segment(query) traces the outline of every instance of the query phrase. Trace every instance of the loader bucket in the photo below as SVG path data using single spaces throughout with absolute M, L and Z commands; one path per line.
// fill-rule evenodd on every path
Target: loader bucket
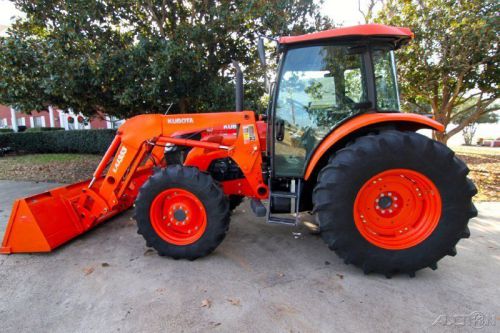
M 6 254 L 24 252 L 48 252 L 80 234 L 85 230 L 80 223 L 79 219 L 72 205 L 72 201 L 79 197 L 82 193 L 82 189 L 88 186 L 88 181 L 58 188 L 26 198 L 19 199 L 15 201 L 0 250 L 0 253 Z
M 113 216 L 129 208 L 133 205 L 133 200 L 125 200 L 105 214 L 101 214 L 94 218 L 90 219 L 77 204 L 88 191 L 89 180 L 57 188 L 32 196 L 16 200 L 7 226 L 0 251 L 3 254 L 38 252 L 49 252 Z M 135 183 L 141 185 L 146 179 L 146 174 L 141 174 Z M 101 185 L 102 178 L 95 183 L 97 189 Z M 134 188 L 130 190 L 136 192 L 139 188 Z M 128 195 L 130 199 L 135 195 Z

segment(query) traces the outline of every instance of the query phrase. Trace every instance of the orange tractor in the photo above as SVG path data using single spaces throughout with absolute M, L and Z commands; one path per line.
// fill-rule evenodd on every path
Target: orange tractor
M 414 275 L 417 270 L 427 267 L 435 269 L 438 261 L 446 255 L 456 255 L 455 246 L 460 239 L 469 237 L 468 220 L 478 214 L 471 200 L 477 191 L 467 176 L 469 169 L 446 146 L 414 132 L 420 129 L 443 131 L 443 125 L 424 115 L 401 113 L 395 67 L 394 51 L 411 40 L 413 34 L 409 29 L 377 25 L 362 25 L 279 39 L 280 64 L 276 84 L 272 86 L 267 116 L 257 118 L 253 111 L 242 111 L 242 73 L 237 71 L 236 112 L 165 115 L 144 114 L 131 118 L 122 125 L 91 180 L 55 189 L 15 201 L 0 253 L 47 252 L 133 206 L 139 232 L 160 255 L 191 260 L 211 253 L 223 240 L 228 230 L 231 210 L 248 196 L 254 214 L 267 218 L 267 222 L 296 225 L 300 211 L 308 211 L 315 215 L 322 239 L 345 261 L 362 268 L 365 273 L 376 272 L 389 276 L 398 273 Z M 259 54 L 265 67 L 263 41 L 259 40 Z

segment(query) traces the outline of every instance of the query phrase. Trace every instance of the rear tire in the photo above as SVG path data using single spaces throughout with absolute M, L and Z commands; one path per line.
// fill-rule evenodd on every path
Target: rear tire
M 221 188 L 214 181 L 210 175 L 200 172 L 197 168 L 174 165 L 159 170 L 141 187 L 139 195 L 135 203 L 135 217 L 137 221 L 138 231 L 145 239 L 148 246 L 155 248 L 159 255 L 179 259 L 183 258 L 191 260 L 207 255 L 213 251 L 224 239 L 229 226 L 229 203 Z
M 405 273 L 414 276 L 416 271 L 426 267 L 436 269 L 438 261 L 445 256 L 456 254 L 455 246 L 461 238 L 468 238 L 470 234 L 467 226 L 469 219 L 478 215 L 471 198 L 477 193 L 476 187 L 466 176 L 470 169 L 446 146 L 416 133 L 392 131 L 361 137 L 332 156 L 326 166 L 320 171 L 313 195 L 314 211 L 320 226 L 321 236 L 330 248 L 336 252 L 347 264 L 351 263 L 363 269 L 364 273 L 377 272 L 389 277 L 398 273 Z M 394 197 L 388 199 L 382 187 L 370 190 L 371 183 L 379 181 L 387 186 L 388 192 L 393 187 L 399 188 L 404 195 L 406 188 L 420 190 L 416 185 L 423 184 L 427 189 L 422 196 L 417 192 L 408 191 L 407 198 L 401 197 L 399 202 L 413 202 L 421 208 L 421 215 L 413 214 L 410 208 L 394 208 Z M 414 217 L 417 224 L 409 226 L 398 231 L 399 223 L 410 223 Z M 389 213 L 389 209 L 381 213 L 382 196 L 384 196 L 384 207 L 391 207 L 390 216 L 381 216 Z M 379 179 L 378 174 L 390 175 L 391 170 L 397 173 L 389 179 Z M 360 199 L 360 195 L 365 193 L 367 198 L 375 198 L 375 202 Z M 399 212 L 407 212 L 397 219 L 392 217 Z M 432 189 L 437 189 L 439 201 L 434 197 Z M 404 174 L 398 183 L 399 170 Z M 416 235 L 412 240 L 404 235 Z M 359 213 L 361 208 L 362 213 L 368 212 L 369 217 Z M 360 202 L 365 204 L 359 209 Z M 417 234 L 420 229 L 421 235 Z

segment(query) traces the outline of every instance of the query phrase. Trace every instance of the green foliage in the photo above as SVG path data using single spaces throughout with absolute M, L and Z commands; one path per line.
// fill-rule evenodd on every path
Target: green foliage
M 8 128 L 0 128 L 0 133 L 12 133 L 13 131 L 12 129 Z
M 29 128 L 24 132 L 39 132 L 56 131 L 60 131 L 65 129 L 61 127 L 36 127 L 34 128 Z
M 76 130 L 74 131 L 52 131 L 34 132 L 10 133 L 0 134 L 0 147 L 10 147 L 18 151 L 26 153 L 70 153 L 93 154 L 104 154 L 108 148 L 116 133 L 116 130 Z
M 464 127 L 476 121 L 484 114 L 495 111 L 491 106 L 500 95 L 500 69 L 499 65 L 500 53 L 500 3 L 496 0 L 470 0 L 466 1 L 446 0 L 386 0 L 383 10 L 379 12 L 376 21 L 397 26 L 408 26 L 415 32 L 415 39 L 398 53 L 400 86 L 405 110 L 426 113 L 431 111 L 437 120 L 446 125 L 454 122 L 459 124 L 447 133 L 437 133 L 437 139 L 445 142 Z M 463 112 L 459 112 L 458 108 L 474 98 L 480 100 L 467 110 L 468 116 L 457 121 Z
M 173 102 L 172 113 L 218 110 L 230 110 L 234 108 L 231 60 L 237 60 L 243 65 L 247 82 L 245 92 L 245 109 L 262 108 L 260 101 L 264 91 L 261 68 L 258 64 L 255 44 L 259 34 L 272 35 L 309 32 L 317 27 L 329 27 L 330 23 L 319 14 L 319 4 L 308 0 L 243 1 L 239 0 L 178 1 L 153 0 L 143 1 L 121 0 L 77 0 L 73 1 L 53 0 L 15 0 L 16 7 L 26 13 L 26 18 L 18 20 L 8 31 L 8 36 L 0 40 L 0 78 L 0 101 L 25 111 L 46 109 L 49 104 L 63 109 L 70 108 L 89 116 L 99 111 L 122 118 L 141 113 L 164 113 Z

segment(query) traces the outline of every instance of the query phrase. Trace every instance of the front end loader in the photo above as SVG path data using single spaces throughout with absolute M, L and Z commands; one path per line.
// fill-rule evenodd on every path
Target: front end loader
M 455 246 L 460 239 L 469 236 L 468 221 L 477 214 L 472 201 L 477 189 L 467 177 L 468 168 L 448 147 L 415 132 L 421 129 L 444 131 L 443 125 L 426 116 L 400 112 L 394 52 L 414 37 L 410 29 L 371 24 L 337 29 L 279 39 L 279 69 L 266 116 L 257 117 L 253 111 L 242 111 L 242 76 L 238 70 L 236 112 L 165 115 L 140 115 L 127 120 L 118 130 L 116 136 L 90 180 L 62 187 L 15 201 L 2 244 L 0 253 L 48 252 L 134 205 L 138 231 L 161 256 L 192 260 L 210 253 L 222 242 L 228 230 L 231 211 L 247 196 L 254 213 L 272 223 L 297 225 L 301 212 L 308 211 L 315 215 L 321 236 L 329 247 L 348 263 L 358 266 L 366 273 L 375 272 L 390 276 L 399 273 L 414 275 L 417 270 L 427 267 L 435 269 L 441 257 L 456 254 Z M 259 42 L 259 54 L 265 54 Z

